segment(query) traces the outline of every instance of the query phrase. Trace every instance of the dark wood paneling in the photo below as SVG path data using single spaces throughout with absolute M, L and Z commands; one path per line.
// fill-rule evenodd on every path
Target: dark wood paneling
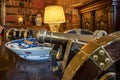
M 120 26 L 119 20 L 120 18 L 120 1 L 118 0 L 94 0 L 89 3 L 85 4 L 84 4 L 77 6 L 74 7 L 79 10 L 80 18 L 80 28 L 86 28 L 93 31 L 98 30 L 104 30 L 108 32 L 109 33 L 116 31 L 119 31 L 120 29 L 119 25 Z M 90 26 L 88 28 L 87 25 L 85 26 L 86 19 L 88 19 L 90 23 L 89 22 Z
M 95 30 L 104 30 L 108 32 L 108 11 L 105 9 L 98 9 L 100 10 L 96 10 L 95 19 Z
M 82 28 L 92 30 L 92 23 L 91 20 L 92 22 L 91 18 L 92 20 L 91 13 L 87 12 L 89 13 L 84 13 L 82 16 Z

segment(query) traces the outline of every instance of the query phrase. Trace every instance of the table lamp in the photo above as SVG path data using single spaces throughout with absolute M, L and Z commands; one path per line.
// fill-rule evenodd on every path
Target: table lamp
M 65 18 L 64 11 L 62 6 L 58 6 L 54 5 L 53 6 L 49 6 L 45 7 L 44 19 L 44 23 L 48 23 L 50 28 L 50 31 L 54 32 L 58 32 L 60 25 L 60 23 L 64 23 L 65 22 Z

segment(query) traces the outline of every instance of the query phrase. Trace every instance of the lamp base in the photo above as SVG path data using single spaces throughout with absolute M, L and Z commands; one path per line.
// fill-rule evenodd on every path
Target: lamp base
M 51 33 L 52 32 L 59 32 L 60 23 L 51 23 L 49 25 Z

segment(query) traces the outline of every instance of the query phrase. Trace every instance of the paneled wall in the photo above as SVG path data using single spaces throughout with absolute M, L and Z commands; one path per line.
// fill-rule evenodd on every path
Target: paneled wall
M 88 3 L 74 7 L 75 8 L 79 10 L 80 20 L 80 28 L 83 28 L 88 29 L 93 31 L 98 30 L 104 30 L 108 32 L 109 33 L 116 31 L 119 31 L 120 29 L 119 25 L 120 26 L 119 20 L 120 18 L 120 1 L 118 0 L 103 0 L 97 1 L 99 0 L 94 0 L 92 1 L 91 1 Z
M 65 28 L 68 30 L 76 28 L 79 28 L 80 21 L 79 20 L 80 18 L 79 17 L 78 10 L 76 9 L 74 9 L 73 5 L 76 4 L 77 4 L 81 1 L 79 0 L 64 0 L 60 1 L 62 0 L 57 0 L 57 5 L 59 5 L 63 6 L 65 13 L 66 19 L 66 23 L 65 24 L 67 25 L 64 25 L 64 29 Z
M 119 31 L 120 29 L 119 25 L 120 26 L 119 20 L 120 18 L 120 0 L 66 0 L 60 1 L 62 0 L 56 0 L 58 1 L 58 5 L 62 5 L 64 7 L 65 13 L 69 13 L 72 12 L 71 14 L 73 15 L 74 10 L 77 9 L 79 14 L 79 17 L 78 15 L 77 18 L 74 18 L 72 15 L 71 22 L 74 19 L 78 25 L 79 24 L 80 24 L 78 28 L 82 28 L 92 30 L 92 31 L 99 30 L 104 30 L 108 32 L 109 33 L 116 31 Z M 80 18 L 78 19 L 77 19 L 78 17 Z M 73 25 L 72 28 L 74 28 Z

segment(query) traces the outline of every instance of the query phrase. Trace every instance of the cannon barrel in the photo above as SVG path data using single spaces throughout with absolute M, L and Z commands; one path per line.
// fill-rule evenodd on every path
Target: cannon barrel
M 34 36 L 34 38 L 35 36 L 40 43 L 46 42 L 53 43 L 63 43 L 67 40 L 72 40 L 74 43 L 76 41 L 85 42 L 85 43 L 93 40 L 96 39 L 96 36 L 92 35 L 87 35 L 81 34 L 83 35 L 77 34 L 72 34 L 62 33 L 48 32 L 45 30 L 38 30 L 40 31 L 35 31 Z

